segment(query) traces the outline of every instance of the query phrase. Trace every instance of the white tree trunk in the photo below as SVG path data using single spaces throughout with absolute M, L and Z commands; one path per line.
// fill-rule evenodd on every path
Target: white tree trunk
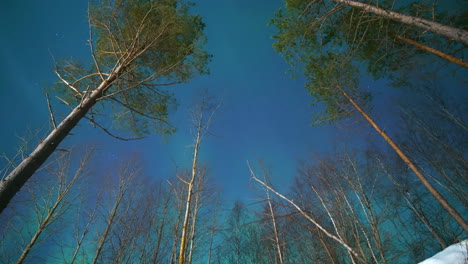
M 332 1 L 344 4 L 353 7 L 358 8 L 367 12 L 370 12 L 383 17 L 399 22 L 421 28 L 446 37 L 455 41 L 463 43 L 464 45 L 468 45 L 468 31 L 461 29 L 455 28 L 432 21 L 399 13 L 384 9 L 371 5 L 360 2 L 348 0 L 332 0 Z
M 41 142 L 30 155 L 25 158 L 6 178 L 0 181 L 0 214 L 7 206 L 10 201 L 19 190 L 49 157 L 63 140 L 78 123 L 96 103 L 98 99 L 102 97 L 106 91 L 118 77 L 122 67 L 118 67 L 115 71 L 92 92 L 88 98 L 84 99 L 82 103 L 73 109 L 71 113 L 44 139 Z

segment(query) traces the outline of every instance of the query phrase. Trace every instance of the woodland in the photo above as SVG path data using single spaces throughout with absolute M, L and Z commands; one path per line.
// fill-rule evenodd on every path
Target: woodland
M 466 1 L 456 1 L 460 8 L 431 1 L 286 0 L 276 12 L 271 14 L 268 26 L 275 30 L 273 48 L 289 65 L 290 71 L 283 74 L 292 79 L 303 78 L 311 104 L 319 110 L 309 116 L 312 126 L 331 126 L 345 134 L 353 134 L 361 143 L 347 142 L 345 136 L 331 154 L 302 157 L 286 188 L 274 180 L 275 166 L 262 157 L 245 162 L 246 177 L 236 179 L 250 182 L 255 200 L 225 201 L 210 172 L 210 162 L 200 161 L 200 154 L 212 136 L 211 129 L 223 107 L 222 98 L 205 91 L 198 93 L 187 114 L 192 140 L 189 144 L 190 161 L 162 179 L 156 179 L 146 171 L 138 154 L 121 157 L 118 162 L 108 165 L 93 158 L 101 151 L 90 146 L 63 144 L 64 140 L 74 134 L 78 125 L 101 131 L 116 143 L 137 141 L 149 134 L 170 140 L 176 129 L 171 122 L 171 112 L 178 100 L 171 89 L 202 75 L 209 75 L 212 56 L 206 47 L 207 37 L 203 17 L 193 12 L 195 4 L 182 0 L 91 0 L 87 15 L 89 30 L 88 47 L 89 59 L 54 58 L 55 82 L 44 90 L 49 117 L 46 135 L 24 138 L 15 155 L 3 155 L 0 188 L 0 263 L 235 263 L 239 264 L 256 263 L 280 264 L 293 263 L 417 263 L 454 244 L 468 239 L 468 161 L 467 82 L 468 10 Z M 378 118 L 382 103 L 392 113 L 393 125 L 381 127 Z M 387 82 L 391 97 L 364 84 L 369 79 Z

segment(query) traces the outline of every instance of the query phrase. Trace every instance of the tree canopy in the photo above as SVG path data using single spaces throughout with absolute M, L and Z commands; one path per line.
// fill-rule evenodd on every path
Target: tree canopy
M 197 74 L 208 74 L 207 66 L 210 56 L 202 47 L 205 41 L 203 30 L 205 26 L 200 16 L 189 13 L 189 9 L 192 4 L 181 1 L 168 0 L 158 1 L 139 0 L 123 1 L 113 1 L 106 0 L 92 2 L 89 9 L 90 34 L 94 64 L 90 66 L 85 66 L 67 61 L 57 67 L 58 73 L 81 93 L 86 93 L 87 89 L 98 86 L 104 79 L 121 67 L 118 78 L 104 92 L 100 100 L 107 99 L 112 108 L 112 115 L 114 122 L 118 127 L 127 129 L 137 135 L 147 134 L 151 131 L 164 134 L 171 133 L 175 130 L 168 122 L 168 114 L 171 107 L 177 106 L 173 94 L 164 88 L 170 85 L 185 82 Z M 75 94 L 74 105 L 78 104 L 82 98 L 65 83 L 61 81 L 59 85 L 61 91 Z M 98 112 L 101 114 L 108 113 L 95 108 L 92 113 Z M 97 39 L 92 43 L 92 38 Z
M 117 1 L 105 0 L 91 4 L 88 12 L 90 31 L 89 45 L 93 63 L 89 67 L 73 61 L 64 60 L 57 64 L 55 72 L 60 80 L 54 90 L 62 94 L 60 100 L 70 107 L 71 112 L 56 126 L 54 114 L 49 108 L 54 128 L 37 146 L 32 153 L 21 161 L 0 184 L 0 211 L 6 207 L 9 201 L 54 151 L 83 117 L 107 133 L 119 139 L 127 139 L 114 135 L 100 123 L 109 115 L 113 116 L 117 125 L 128 129 L 138 136 L 151 132 L 170 134 L 175 130 L 168 122 L 168 110 L 175 102 L 172 94 L 163 88 L 170 85 L 186 81 L 195 75 L 206 73 L 206 66 L 210 56 L 202 49 L 204 25 L 200 17 L 189 13 L 190 4 L 184 1 L 170 0 L 155 1 L 147 0 Z M 111 109 L 105 109 L 109 101 Z
M 300 67 L 308 82 L 306 86 L 317 101 L 324 101 L 326 106 L 325 113 L 327 117 L 318 117 L 322 121 L 339 119 L 347 115 L 346 106 L 334 88 L 336 83 L 345 88 L 356 98 L 369 99 L 369 94 L 361 88 L 358 92 L 359 76 L 366 73 L 376 79 L 390 78 L 396 86 L 406 83 L 411 69 L 417 67 L 424 59 L 425 52 L 396 38 L 402 37 L 424 43 L 429 43 L 437 48 L 444 47 L 447 51 L 457 52 L 463 45 L 421 28 L 402 23 L 360 8 L 350 6 L 345 3 L 336 3 L 345 1 L 327 1 L 287 0 L 284 8 L 280 8 L 271 22 L 278 30 L 274 47 L 294 67 Z M 466 28 L 467 23 L 463 11 L 450 14 L 445 10 L 440 10 L 435 3 L 427 2 L 418 3 L 414 2 L 404 5 L 398 5 L 391 1 L 379 1 L 375 6 L 385 10 L 390 10 L 414 17 L 449 24 L 455 27 Z

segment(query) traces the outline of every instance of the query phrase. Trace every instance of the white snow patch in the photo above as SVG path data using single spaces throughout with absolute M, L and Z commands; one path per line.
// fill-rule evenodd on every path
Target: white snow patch
M 464 240 L 464 241 L 450 246 L 438 253 L 432 257 L 421 262 L 419 264 L 468 264 L 468 240 Z

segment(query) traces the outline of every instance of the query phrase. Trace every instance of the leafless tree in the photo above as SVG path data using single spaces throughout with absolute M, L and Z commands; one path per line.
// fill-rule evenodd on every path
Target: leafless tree
M 42 173 L 43 181 L 40 183 L 34 181 L 24 189 L 27 193 L 22 194 L 24 201 L 15 202 L 15 206 L 19 212 L 15 212 L 12 220 L 20 216 L 21 221 L 9 222 L 9 229 L 2 231 L 3 240 L 2 249 L 10 252 L 4 254 L 6 263 L 24 263 L 29 259 L 34 259 L 37 261 L 41 259 L 46 259 L 47 256 L 33 254 L 33 251 L 43 243 L 52 243 L 53 238 L 59 235 L 63 230 L 63 226 L 66 226 L 64 218 L 69 216 L 70 212 L 76 207 L 75 200 L 78 196 L 75 188 L 83 179 L 86 172 L 87 164 L 90 158 L 91 152 L 87 151 L 83 154 L 76 168 L 72 164 L 72 157 L 77 151 L 63 152 L 56 156 L 56 159 L 48 165 Z M 33 220 L 29 215 L 33 214 Z M 14 259 L 17 252 L 16 261 Z
M 220 105 L 220 104 L 209 101 L 213 99 L 205 95 L 202 98 L 200 103 L 194 107 L 191 114 L 194 127 L 194 135 L 193 157 L 191 169 L 191 178 L 187 181 L 182 180 L 187 184 L 188 189 L 187 193 L 185 214 L 182 227 L 182 231 L 179 250 L 179 259 L 178 263 L 182 264 L 186 263 L 186 257 L 187 237 L 189 233 L 189 219 L 192 214 L 193 221 L 192 228 L 195 228 L 196 218 L 195 212 L 191 212 L 193 206 L 196 210 L 198 207 L 198 195 L 195 196 L 196 201 L 195 205 L 192 205 L 195 185 L 198 181 L 199 173 L 198 157 L 201 144 L 203 139 L 209 131 L 209 128 L 213 117 Z M 191 233 L 194 234 L 195 230 Z

